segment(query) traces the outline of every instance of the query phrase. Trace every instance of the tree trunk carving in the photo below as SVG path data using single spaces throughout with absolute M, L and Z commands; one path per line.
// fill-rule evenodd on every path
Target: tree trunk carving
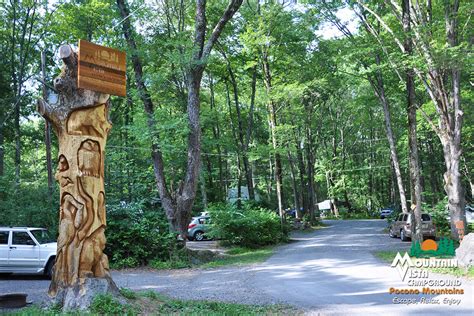
M 77 88 L 77 54 L 68 46 L 61 46 L 60 55 L 64 62 L 61 75 L 54 80 L 54 85 L 59 93 L 58 104 L 48 104 L 43 99 L 39 101 L 38 110 L 53 126 L 59 142 L 58 167 L 55 177 L 60 186 L 59 235 L 56 262 L 48 294 L 67 309 L 74 308 L 86 308 L 95 294 L 112 291 L 116 292 L 117 288 L 111 278 L 109 271 L 108 258 L 103 252 L 106 241 L 104 232 L 106 226 L 104 172 L 105 144 L 111 125 L 108 119 L 108 103 L 109 95 Z M 101 290 L 97 291 L 98 283 Z

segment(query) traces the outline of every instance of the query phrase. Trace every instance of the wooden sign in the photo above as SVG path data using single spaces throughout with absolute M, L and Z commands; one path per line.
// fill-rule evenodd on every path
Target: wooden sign
M 126 96 L 126 53 L 118 50 L 98 45 L 84 40 L 79 40 L 78 67 L 78 88 L 86 89 L 113 95 L 122 96 Z

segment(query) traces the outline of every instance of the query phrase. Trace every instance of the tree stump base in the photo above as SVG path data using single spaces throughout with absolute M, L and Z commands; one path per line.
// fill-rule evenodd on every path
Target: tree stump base
M 122 303 L 126 302 L 121 296 L 119 290 L 113 281 L 109 278 L 86 278 L 72 286 L 60 289 L 52 300 L 52 304 L 62 306 L 63 311 L 84 310 L 88 309 L 97 295 L 109 294 L 113 296 Z

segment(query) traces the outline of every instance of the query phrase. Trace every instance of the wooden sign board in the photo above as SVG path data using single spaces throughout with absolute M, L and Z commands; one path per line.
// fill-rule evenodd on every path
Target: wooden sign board
M 86 89 L 113 95 L 122 96 L 126 96 L 126 53 L 118 50 L 98 45 L 84 40 L 79 40 L 78 67 L 78 88 Z

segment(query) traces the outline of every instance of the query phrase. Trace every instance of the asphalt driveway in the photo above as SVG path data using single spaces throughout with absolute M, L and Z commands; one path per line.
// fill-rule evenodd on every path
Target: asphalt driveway
M 382 231 L 387 222 L 379 220 L 364 220 L 360 221 L 328 221 L 332 226 L 307 236 L 299 235 L 300 242 L 284 246 L 272 257 L 259 267 L 255 267 L 254 284 L 267 295 L 306 309 L 310 314 L 351 315 L 465 315 L 473 315 L 473 282 L 465 279 L 461 280 L 465 295 L 396 295 L 388 293 L 389 288 L 411 288 L 402 282 L 398 272 L 387 263 L 382 262 L 371 254 L 378 250 L 407 250 L 410 246 L 409 242 L 402 243 L 399 239 L 391 239 Z M 403 299 L 415 299 L 418 303 L 422 297 L 437 299 L 440 304 L 393 304 L 394 298 Z M 461 299 L 460 305 L 450 306 L 444 303 L 444 299 Z M 430 279 L 454 279 L 449 276 L 429 274 Z
M 211 269 L 189 269 L 169 271 L 137 270 L 113 271 L 113 277 L 118 286 L 139 290 L 152 289 L 176 298 L 213 300 L 251 304 L 266 304 L 285 303 L 304 309 L 308 314 L 335 315 L 431 315 L 435 314 L 472 315 L 473 305 L 473 282 L 463 279 L 461 287 L 465 290 L 465 295 L 441 295 L 424 297 L 437 299 L 440 304 L 393 304 L 394 298 L 404 299 L 413 298 L 419 301 L 423 295 L 394 295 L 388 293 L 389 288 L 409 288 L 401 280 L 396 270 L 372 255 L 373 251 L 393 249 L 403 251 L 409 248 L 410 243 L 403 243 L 398 239 L 391 239 L 383 232 L 386 222 L 381 220 L 363 220 L 359 221 L 327 221 L 332 226 L 310 233 L 300 233 L 293 235 L 296 241 L 278 248 L 275 255 L 264 263 L 245 267 L 230 267 Z M 29 299 L 37 303 L 47 300 L 46 292 L 50 281 L 35 277 L 11 276 L 0 278 L 0 292 L 25 292 L 29 294 Z M 444 304 L 444 299 L 461 299 L 459 305 Z M 453 277 L 429 274 L 431 279 L 452 279 Z

